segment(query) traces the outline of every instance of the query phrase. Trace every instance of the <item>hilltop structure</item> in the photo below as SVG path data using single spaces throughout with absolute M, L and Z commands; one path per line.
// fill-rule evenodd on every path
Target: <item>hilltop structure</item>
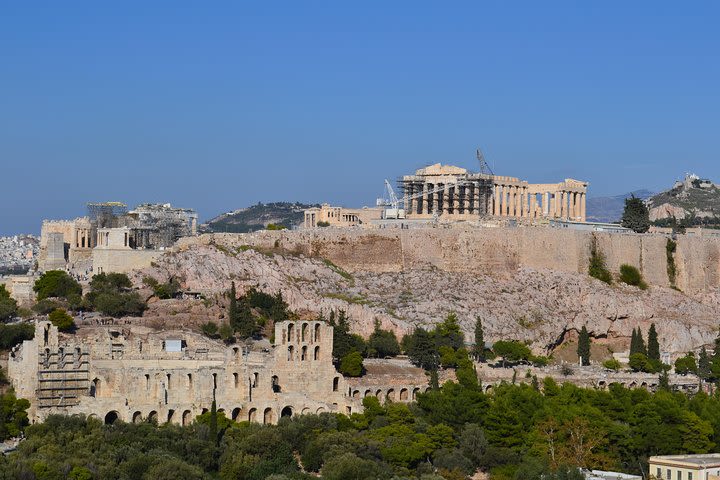
M 89 215 L 71 220 L 46 220 L 42 223 L 38 264 L 38 271 L 65 269 L 85 274 L 107 272 L 123 272 L 146 266 L 163 250 L 170 247 L 180 238 L 197 234 L 197 213 L 190 209 L 173 208 L 170 204 L 141 204 L 129 212 L 124 204 L 116 202 L 88 204 Z

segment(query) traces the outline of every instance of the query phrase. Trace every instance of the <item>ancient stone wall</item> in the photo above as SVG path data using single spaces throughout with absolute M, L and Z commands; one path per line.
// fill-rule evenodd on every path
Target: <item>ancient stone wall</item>
M 163 251 L 155 250 L 137 250 L 117 248 L 94 248 L 92 251 L 92 265 L 94 273 L 107 273 L 111 272 L 118 273 L 126 273 L 134 269 L 139 269 L 148 267 L 154 259 L 163 254 Z
M 626 263 L 638 267 L 649 284 L 669 287 L 666 246 L 668 237 L 663 235 L 588 232 L 538 227 L 476 228 L 458 226 L 454 228 L 429 228 L 372 230 L 328 228 L 309 231 L 267 231 L 244 234 L 215 234 L 183 239 L 176 246 L 181 249 L 193 243 L 214 243 L 236 248 L 249 245 L 270 251 L 276 251 L 324 258 L 349 271 L 394 272 L 416 269 L 436 268 L 446 271 L 472 272 L 491 275 L 516 275 L 519 267 L 553 270 L 574 273 L 587 273 L 591 244 L 596 241 L 598 249 L 605 257 L 610 271 L 617 272 L 621 264 Z M 676 287 L 690 293 L 720 286 L 720 238 L 678 236 L 674 262 L 677 270 Z

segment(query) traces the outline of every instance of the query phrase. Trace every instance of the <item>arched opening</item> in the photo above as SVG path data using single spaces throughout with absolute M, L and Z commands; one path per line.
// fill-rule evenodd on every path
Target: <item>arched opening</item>
M 399 396 L 400 401 L 407 401 L 408 399 L 408 391 L 406 388 L 402 388 L 400 391 L 400 398 Z
M 104 421 L 105 424 L 110 425 L 111 425 L 117 421 L 119 417 L 119 415 L 117 411 L 111 411 L 106 414 Z
M 642 382 L 641 384 L 641 388 L 647 389 L 648 388 L 648 384 L 646 382 Z
M 416 401 L 418 393 L 420 393 L 420 388 L 417 387 L 413 389 L 412 394 L 412 401 Z
M 379 398 L 377 399 L 382 400 L 382 390 L 378 389 L 375 394 L 376 398 Z
M 281 418 L 286 417 L 291 417 L 293 413 L 293 410 L 291 406 L 287 406 L 283 408 L 281 412 Z
M 233 350 L 233 356 L 236 358 L 240 357 L 239 356 L 239 348 L 237 347 L 233 347 L 232 352 Z
M 259 380 L 259 376 L 258 372 L 254 372 L 253 375 L 253 381 L 252 386 L 253 388 L 257 387 Z
M 192 419 L 191 418 L 191 411 L 189 410 L 185 410 L 182 415 L 182 426 L 186 426 L 190 425 Z
M 372 393 L 371 390 L 366 390 L 364 393 L 363 397 L 368 397 L 373 394 Z
M 325 411 L 324 407 L 319 407 L 318 409 L 317 407 L 316 414 L 320 414 L 324 412 L 325 412 Z
M 356 391 L 353 391 L 352 397 L 355 398 L 360 398 L 360 391 L 358 390 L 354 390 Z
M 271 377 L 271 381 L 272 391 L 275 393 L 279 393 L 281 392 L 281 388 L 279 384 L 279 381 L 278 376 L 275 375 Z
M 306 337 L 308 328 L 308 324 L 307 323 L 303 323 L 301 327 L 301 340 L 302 342 L 306 342 Z
M 231 418 L 233 421 L 237 421 L 240 413 L 241 412 L 241 408 L 237 407 L 233 409 L 231 413 Z
M 132 422 L 136 424 L 142 422 L 142 415 L 140 411 L 136 411 L 135 413 L 134 411 L 132 418 Z
M 633 389 L 637 387 L 636 381 L 635 383 L 634 381 L 632 382 L 628 385 L 628 388 Z
M 95 377 L 95 380 L 94 378 L 90 387 L 90 396 L 93 397 L 99 397 L 100 395 L 100 391 L 101 383 L 99 379 Z
M 426 387 L 425 389 L 425 393 L 426 393 L 430 391 L 431 391 L 431 387 Z
M 306 407 L 304 407 L 301 412 L 301 415 L 306 415 L 310 413 L 310 408 Z
M 321 328 L 320 324 L 315 324 L 314 329 L 314 342 L 319 342 L 320 340 L 320 332 Z
M 210 411 L 206 408 L 202 408 L 201 413 L 202 414 L 204 415 L 205 414 L 209 412 Z
M 339 385 L 339 377 L 334 377 L 333 382 L 333 391 L 338 391 Z
M 193 374 L 189 373 L 187 375 L 187 387 L 188 389 L 192 389 L 193 383 L 192 375 Z
M 238 388 L 239 382 L 239 377 L 238 373 L 233 373 L 233 380 L 234 388 Z
M 493 388 L 493 386 L 491 385 L 487 385 L 485 388 L 485 393 L 491 393 Z
M 264 410 L 263 419 L 263 423 L 266 424 L 272 424 L 273 422 L 273 414 L 272 409 L 268 407 Z
M 292 323 L 288 324 L 287 335 L 288 342 L 292 342 L 293 341 L 294 329 L 294 324 Z
M 168 409 L 167 419 L 167 423 L 173 422 L 172 421 L 174 416 L 175 410 L 171 409 L 169 411 Z
M 320 359 L 320 347 L 318 346 L 317 345 L 314 349 L 314 360 L 316 361 Z
M 301 349 L 301 361 L 305 361 L 307 358 L 307 346 L 303 346 Z
M 256 408 L 251 408 L 248 413 L 248 421 L 251 422 L 256 422 L 257 410 Z
M 155 411 L 151 411 L 148 416 L 148 422 L 157 424 L 158 422 L 158 413 Z
M 293 361 L 294 355 L 294 348 L 291 344 L 288 348 L 288 361 Z
M 394 401 L 395 399 L 395 393 L 394 389 L 389 389 L 387 392 L 386 397 L 386 401 Z

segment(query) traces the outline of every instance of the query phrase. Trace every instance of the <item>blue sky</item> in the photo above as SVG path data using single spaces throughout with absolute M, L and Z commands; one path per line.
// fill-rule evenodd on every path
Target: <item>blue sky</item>
M 429 163 L 442 162 L 476 169 L 475 148 L 482 147 L 496 173 L 519 176 L 532 182 L 553 182 L 569 177 L 591 181 L 591 195 L 616 194 L 638 188 L 663 189 L 688 170 L 720 181 L 720 43 L 718 2 L 607 1 L 603 2 L 424 2 L 420 1 L 314 2 L 4 2 L 0 15 L 0 234 L 39 231 L 40 219 L 82 216 L 87 201 L 166 202 L 197 209 L 203 219 L 253 203 L 280 200 L 368 205 L 382 192 L 383 178 L 392 179 Z

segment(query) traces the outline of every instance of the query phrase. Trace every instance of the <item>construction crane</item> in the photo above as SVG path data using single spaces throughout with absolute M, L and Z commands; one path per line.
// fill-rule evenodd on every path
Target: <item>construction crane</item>
M 441 192 L 453 187 L 461 186 L 471 184 L 471 181 L 459 181 L 455 183 L 445 185 L 411 195 L 407 195 L 402 198 L 398 198 L 390 182 L 385 178 L 385 189 L 383 197 L 377 199 L 376 205 L 382 207 L 386 207 L 383 212 L 382 219 L 402 219 L 406 218 L 405 212 L 406 208 L 405 202 L 416 198 L 420 198 L 424 196 Z M 402 203 L 402 209 L 400 206 Z
M 478 148 L 476 151 L 476 156 L 479 162 L 480 166 L 480 173 L 483 174 L 490 175 L 494 175 L 488 164 L 485 159 L 484 155 L 481 149 Z

